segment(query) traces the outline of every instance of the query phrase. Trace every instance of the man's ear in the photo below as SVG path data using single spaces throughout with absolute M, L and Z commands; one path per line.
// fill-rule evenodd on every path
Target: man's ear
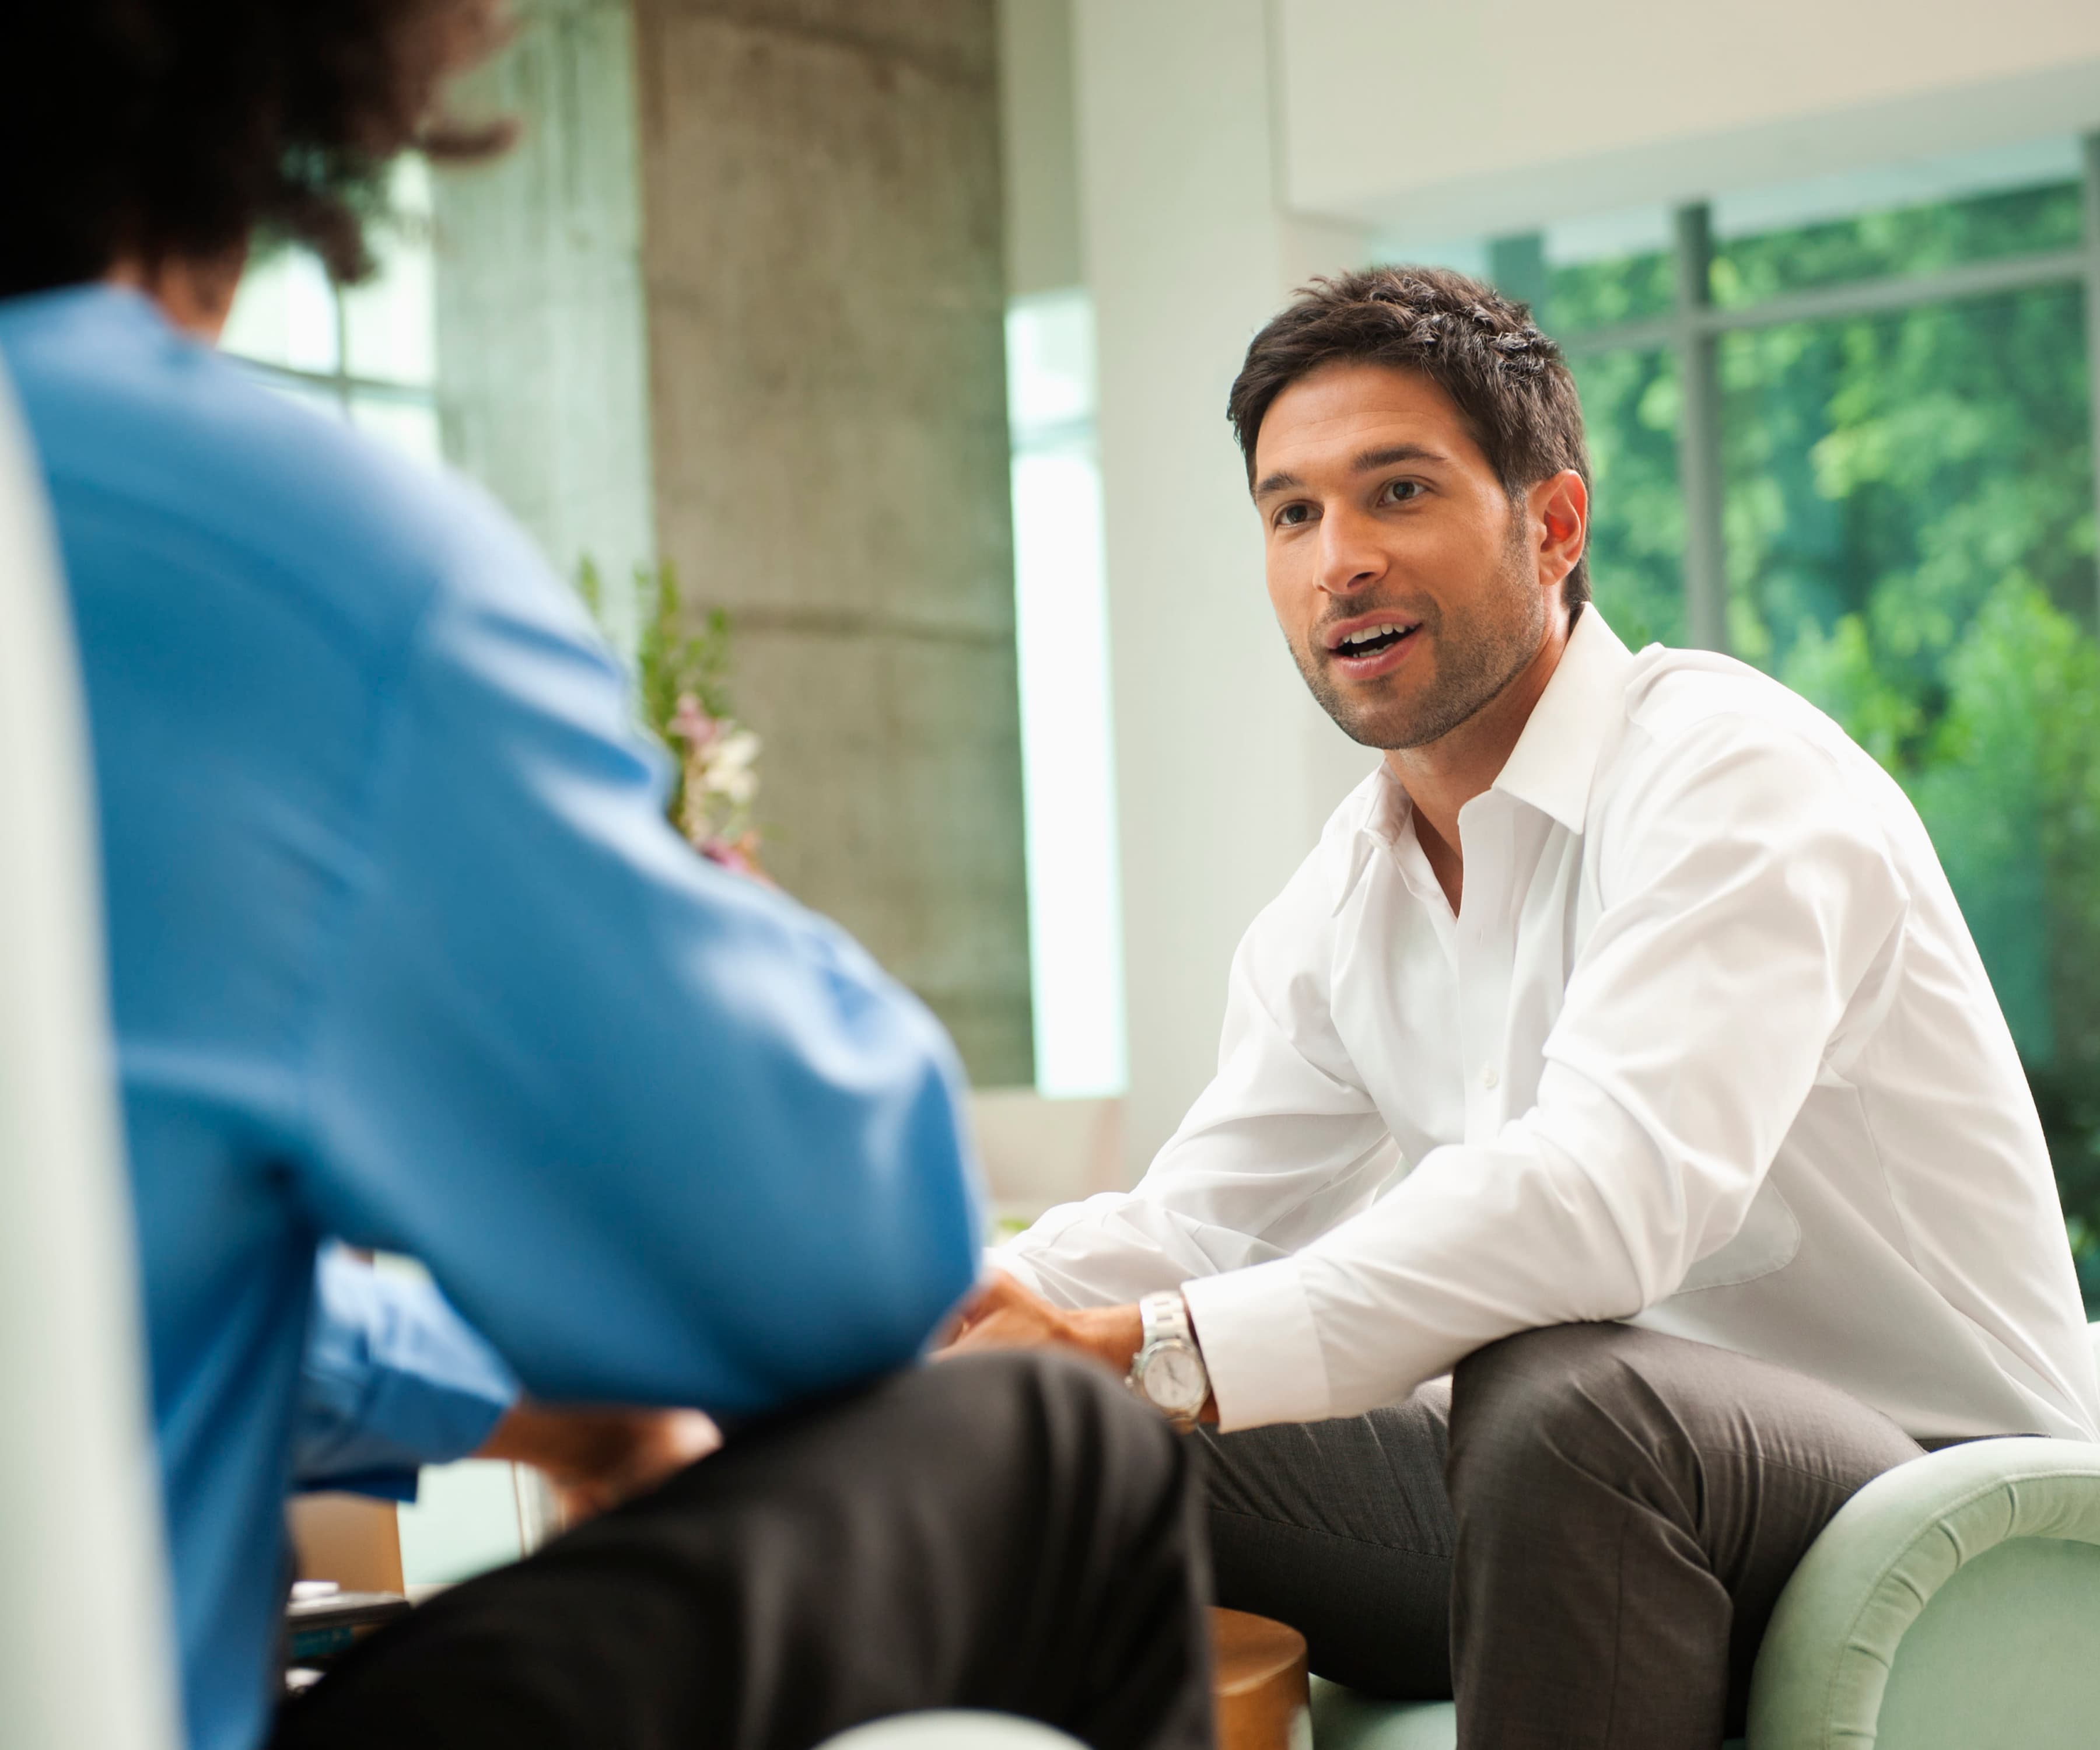
M 1538 581 L 1542 588 L 1555 588 L 1582 560 L 1586 546 L 1589 518 L 1589 491 L 1579 473 L 1565 469 L 1529 488 L 1527 507 L 1533 529 L 1541 531 L 1538 553 Z

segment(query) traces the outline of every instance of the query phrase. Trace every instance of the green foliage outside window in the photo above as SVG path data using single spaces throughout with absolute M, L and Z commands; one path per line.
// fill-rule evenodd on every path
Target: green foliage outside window
M 1903 783 L 1928 826 L 2004 1007 L 2038 1100 L 2090 1307 L 2100 1313 L 2100 646 L 2097 646 L 2094 495 L 2081 293 L 2069 284 L 1899 311 L 1730 333 L 1721 342 L 1731 647 L 1828 710 Z M 1624 351 L 1577 360 L 1599 477 L 1593 566 L 1599 606 L 1629 642 L 1681 638 L 1683 516 L 1677 486 L 1675 364 L 1667 354 Z M 2079 239 L 2079 191 L 2066 185 L 1738 239 L 1716 253 L 1714 302 L 1735 308 L 1791 290 L 2070 245 Z M 1650 304 L 1660 257 L 1556 271 L 1547 302 L 1563 333 L 1619 319 L 1613 309 Z M 1633 294 L 1608 296 L 1615 271 L 1637 282 Z
M 1716 249 L 1711 280 L 1711 299 L 1720 308 L 1740 308 L 1788 292 L 1877 279 L 1917 276 L 1965 264 L 2080 246 L 2083 236 L 2080 192 L 2076 183 L 2064 183 L 1890 210 L 1722 242 Z
M 1684 562 L 1687 530 L 1679 478 L 1676 435 L 1680 404 L 1679 368 L 1673 352 L 1655 350 L 1615 351 L 1579 356 L 1572 362 L 1589 430 L 1595 488 L 1590 547 L 1593 594 L 1614 631 L 1634 649 L 1651 642 L 1681 646 L 1686 639 Z
M 1596 490 L 1591 547 L 1595 588 L 1604 614 L 1619 635 L 1635 648 L 1652 641 L 1681 645 L 1685 637 L 1683 572 L 1686 530 L 1678 472 L 1677 439 L 1680 396 L 1678 360 L 1669 349 L 1628 350 L 1579 355 L 1572 362 L 1590 434 Z M 1666 250 L 1555 270 L 1547 277 L 1538 316 L 1551 333 L 1576 334 L 1667 313 L 1674 302 L 1672 258 Z

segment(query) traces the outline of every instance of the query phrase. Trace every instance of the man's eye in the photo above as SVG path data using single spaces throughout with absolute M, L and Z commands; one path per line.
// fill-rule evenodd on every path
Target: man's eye
M 1276 514 L 1276 522 L 1279 527 L 1294 527 L 1301 525 L 1310 519 L 1311 507 L 1303 503 L 1292 503 L 1282 506 Z
M 1389 482 L 1383 490 L 1383 495 L 1389 502 L 1405 502 L 1419 496 L 1423 489 L 1420 482 L 1404 479 Z

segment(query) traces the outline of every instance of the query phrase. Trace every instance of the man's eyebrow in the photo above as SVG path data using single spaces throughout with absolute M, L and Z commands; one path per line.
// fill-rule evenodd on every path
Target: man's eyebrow
M 1403 463 L 1421 461 L 1439 462 L 1449 460 L 1442 452 L 1419 444 L 1401 443 L 1367 450 L 1359 453 L 1352 462 L 1352 472 L 1361 474 Z
M 1382 447 L 1362 452 L 1352 460 L 1352 472 L 1361 474 L 1407 462 L 1443 462 L 1449 459 L 1442 452 L 1419 444 L 1403 443 Z M 1268 474 L 1253 486 L 1251 496 L 1257 501 L 1274 493 L 1300 487 L 1304 484 L 1300 477 L 1284 469 Z

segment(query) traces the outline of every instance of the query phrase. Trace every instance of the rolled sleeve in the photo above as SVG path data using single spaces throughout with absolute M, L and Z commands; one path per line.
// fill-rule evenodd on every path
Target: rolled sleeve
M 294 1430 L 293 1477 L 299 1487 L 344 1488 L 403 1499 L 412 1498 L 421 1466 L 449 1462 L 478 1450 L 518 1395 L 518 1380 L 503 1361 L 427 1282 L 381 1272 L 333 1249 L 319 1263 Z

